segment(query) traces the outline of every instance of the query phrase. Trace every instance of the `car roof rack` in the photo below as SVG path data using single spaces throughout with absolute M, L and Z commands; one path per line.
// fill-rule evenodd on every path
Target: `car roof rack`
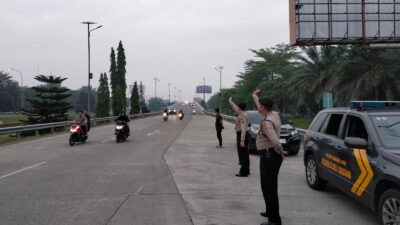
M 400 101 L 350 101 L 349 103 L 349 107 L 352 109 L 362 110 L 375 109 L 400 109 Z

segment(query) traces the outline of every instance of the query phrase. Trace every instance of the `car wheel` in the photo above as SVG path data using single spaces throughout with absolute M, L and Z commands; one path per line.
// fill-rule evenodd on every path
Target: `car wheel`
M 388 191 L 384 192 L 382 196 L 380 198 L 378 209 L 378 218 L 381 225 L 387 225 L 400 224 L 400 190 L 398 189 L 389 189 Z
M 327 184 L 327 182 L 321 178 L 318 172 L 317 161 L 316 163 L 315 156 L 312 154 L 307 157 L 305 170 L 306 174 L 306 179 L 308 184 L 312 189 L 319 190 L 323 190 L 326 188 Z

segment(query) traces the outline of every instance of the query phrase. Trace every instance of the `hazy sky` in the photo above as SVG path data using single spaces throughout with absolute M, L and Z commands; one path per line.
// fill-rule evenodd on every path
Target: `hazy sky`
M 0 55 L 0 70 L 6 71 L 10 66 L 18 69 L 23 73 L 25 85 L 32 86 L 38 83 L 32 78 L 38 74 L 63 76 L 68 78 L 63 85 L 75 89 L 87 84 L 87 26 L 79 23 L 83 21 L 94 21 L 103 27 L 91 33 L 91 70 L 94 75 L 93 86 L 98 87 L 99 73 L 109 71 L 109 58 L 111 46 L 116 48 L 121 39 L 125 49 L 127 64 L 127 83 L 132 85 L 134 81 L 142 81 L 146 88 L 146 96 L 154 96 L 154 77 L 161 79 L 157 86 L 157 95 L 168 99 L 168 82 L 172 83 L 171 94 L 173 99 L 173 88 L 182 89 L 184 100 L 195 97 L 195 87 L 200 84 L 205 76 L 207 84 L 212 85 L 214 93 L 219 90 L 219 73 L 214 68 L 218 65 L 223 65 L 222 87 L 227 88 L 232 86 L 237 79 L 236 75 L 243 71 L 244 62 L 254 56 L 248 49 L 257 49 L 271 47 L 277 44 L 289 41 L 288 0 L 115 0 L 111 1 L 99 0 L 95 1 L 79 0 L 1 0 L 0 5 L 1 10 L 0 17 L 1 42 Z M 16 80 L 20 80 L 18 73 L 8 71 Z

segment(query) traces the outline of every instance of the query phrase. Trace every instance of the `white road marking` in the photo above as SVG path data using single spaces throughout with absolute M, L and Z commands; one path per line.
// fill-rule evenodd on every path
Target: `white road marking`
M 0 180 L 13 175 L 17 174 L 30 169 L 40 166 L 46 163 L 45 161 L 38 163 L 28 167 L 26 167 L 17 171 L 15 171 L 11 173 L 4 175 L 0 177 Z
M 160 132 L 160 130 L 157 130 L 151 133 L 148 133 L 147 136 L 151 136 Z
M 110 142 L 111 141 L 115 139 L 116 138 L 112 138 L 102 141 L 102 143 Z
M 145 185 L 141 185 L 135 193 L 134 195 L 136 195 L 141 191 L 144 186 Z

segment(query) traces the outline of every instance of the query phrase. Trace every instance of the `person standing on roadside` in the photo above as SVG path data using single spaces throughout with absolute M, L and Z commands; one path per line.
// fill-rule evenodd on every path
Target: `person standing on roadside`
M 278 176 L 281 165 L 285 155 L 288 152 L 285 152 L 279 140 L 281 127 L 280 119 L 278 114 L 272 111 L 273 103 L 272 99 L 266 96 L 259 98 L 260 89 L 257 88 L 252 95 L 254 101 L 257 106 L 258 110 L 264 117 L 263 121 L 261 122 L 260 129 L 256 139 L 256 146 L 260 156 L 260 169 L 261 187 L 266 207 L 266 211 L 259 214 L 265 217 L 268 217 L 268 221 L 261 224 L 262 225 L 281 225 L 282 223 L 279 211 L 278 182 Z
M 249 125 L 248 127 L 249 122 L 246 110 L 246 104 L 244 103 L 240 103 L 237 105 L 233 102 L 232 97 L 230 97 L 229 102 L 236 113 L 237 115 L 236 123 L 235 128 L 237 140 L 237 147 L 239 159 L 239 162 L 241 166 L 239 173 L 235 176 L 242 177 L 247 177 L 250 173 L 250 165 L 249 152 L 247 147 L 248 143 L 248 135 Z
M 217 132 L 217 136 L 219 143 L 220 144 L 215 147 L 219 148 L 222 148 L 222 130 L 224 129 L 222 116 L 220 114 L 220 110 L 219 108 L 215 108 L 216 117 L 215 126 Z

